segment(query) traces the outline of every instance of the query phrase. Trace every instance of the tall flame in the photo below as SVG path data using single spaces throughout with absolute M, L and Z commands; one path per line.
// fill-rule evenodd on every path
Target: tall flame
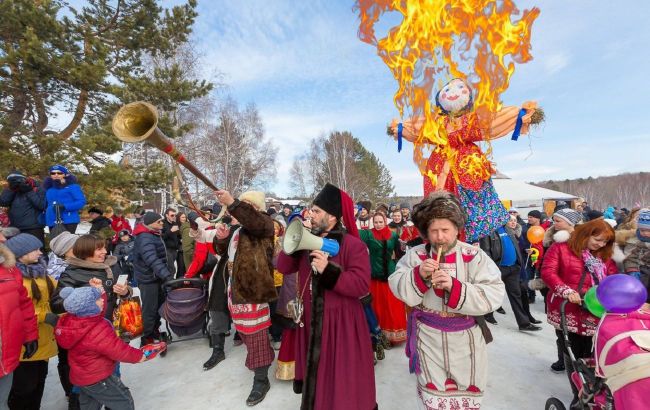
M 358 0 L 356 6 L 360 15 L 359 37 L 363 41 L 376 46 L 379 55 L 390 69 L 398 83 L 398 88 L 394 96 L 394 101 L 401 115 L 425 117 L 425 121 L 416 143 L 415 160 L 424 171 L 423 145 L 435 144 L 439 147 L 447 145 L 446 133 L 435 108 L 434 84 L 439 88 L 450 79 L 458 77 L 464 79 L 475 89 L 474 106 L 483 127 L 489 126 L 494 114 L 503 107 L 499 96 L 508 88 L 510 79 L 515 69 L 514 63 L 524 63 L 532 59 L 530 52 L 531 25 L 539 14 L 539 9 L 524 11 L 518 22 L 512 19 L 520 14 L 512 0 Z M 379 40 L 375 38 L 375 25 L 384 13 L 396 11 L 402 15 L 402 22 L 391 29 L 386 37 Z

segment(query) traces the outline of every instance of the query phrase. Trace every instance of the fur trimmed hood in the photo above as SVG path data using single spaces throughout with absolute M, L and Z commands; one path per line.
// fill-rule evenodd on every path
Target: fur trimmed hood
M 63 185 L 57 182 L 50 177 L 49 176 L 44 180 L 43 185 L 43 189 L 46 190 L 50 188 L 54 188 L 59 189 L 69 185 L 78 184 L 78 180 L 77 180 L 76 176 L 72 175 L 73 174 L 69 174 L 65 176 L 65 181 L 66 181 L 65 185 Z
M 571 235 L 568 231 L 562 230 L 558 231 L 553 226 L 546 230 L 545 235 L 543 241 L 543 246 L 548 249 L 552 244 L 557 243 L 564 243 L 568 241 Z
M 1 263 L 3 267 L 8 268 L 6 269 L 12 268 L 15 266 L 16 260 L 15 256 L 9 249 L 5 244 L 0 244 L 0 263 Z
M 636 239 L 636 228 L 632 229 L 628 229 L 618 230 L 615 233 L 615 243 L 619 245 L 620 246 L 625 246 L 630 240 L 631 239 Z

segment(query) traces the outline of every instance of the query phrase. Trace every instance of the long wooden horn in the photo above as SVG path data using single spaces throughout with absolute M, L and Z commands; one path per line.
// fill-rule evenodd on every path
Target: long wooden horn
M 160 130 L 157 126 L 158 120 L 158 113 L 156 107 L 149 103 L 142 101 L 138 101 L 126 105 L 121 108 L 114 117 L 112 123 L 112 130 L 116 137 L 122 141 L 129 143 L 135 143 L 144 142 L 149 144 L 169 155 L 177 162 L 182 165 L 211 189 L 215 191 L 219 189 L 202 173 L 179 152 L 165 135 Z

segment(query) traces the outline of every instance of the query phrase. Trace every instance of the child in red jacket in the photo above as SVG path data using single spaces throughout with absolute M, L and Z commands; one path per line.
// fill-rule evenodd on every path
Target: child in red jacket
M 133 348 L 118 338 L 110 322 L 104 318 L 106 298 L 101 281 L 93 278 L 90 282 L 91 287 L 73 288 L 64 288 L 60 294 L 64 299 L 63 306 L 68 313 L 61 317 L 55 329 L 55 337 L 60 346 L 68 350 L 70 369 L 70 381 L 76 386 L 80 387 L 80 403 L 82 409 L 100 409 L 102 405 L 115 410 L 134 410 L 134 403 L 130 391 L 113 372 L 118 362 L 137 363 L 153 358 L 155 354 L 147 354 L 148 350 Z

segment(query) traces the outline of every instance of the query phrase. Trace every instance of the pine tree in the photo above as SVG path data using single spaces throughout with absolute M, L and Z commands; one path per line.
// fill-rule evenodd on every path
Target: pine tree
M 213 87 L 212 83 L 187 76 L 181 64 L 175 63 L 173 57 L 187 43 L 196 15 L 196 0 L 189 0 L 186 4 L 163 10 L 155 0 L 90 0 L 78 11 L 59 0 L 3 0 L 0 4 L 0 136 L 0 172 L 4 175 L 15 167 L 29 174 L 44 177 L 49 166 L 55 163 L 65 164 L 77 174 L 91 204 L 111 205 L 135 198 L 140 189 L 147 189 L 161 184 L 170 178 L 170 173 L 158 163 L 128 167 L 117 164 L 113 159 L 123 146 L 112 134 L 110 124 L 113 115 L 122 104 L 145 99 L 160 108 L 159 128 L 172 139 L 191 129 L 191 124 L 181 123 L 177 114 L 182 107 L 207 94 Z M 154 60 L 172 62 L 151 67 Z

